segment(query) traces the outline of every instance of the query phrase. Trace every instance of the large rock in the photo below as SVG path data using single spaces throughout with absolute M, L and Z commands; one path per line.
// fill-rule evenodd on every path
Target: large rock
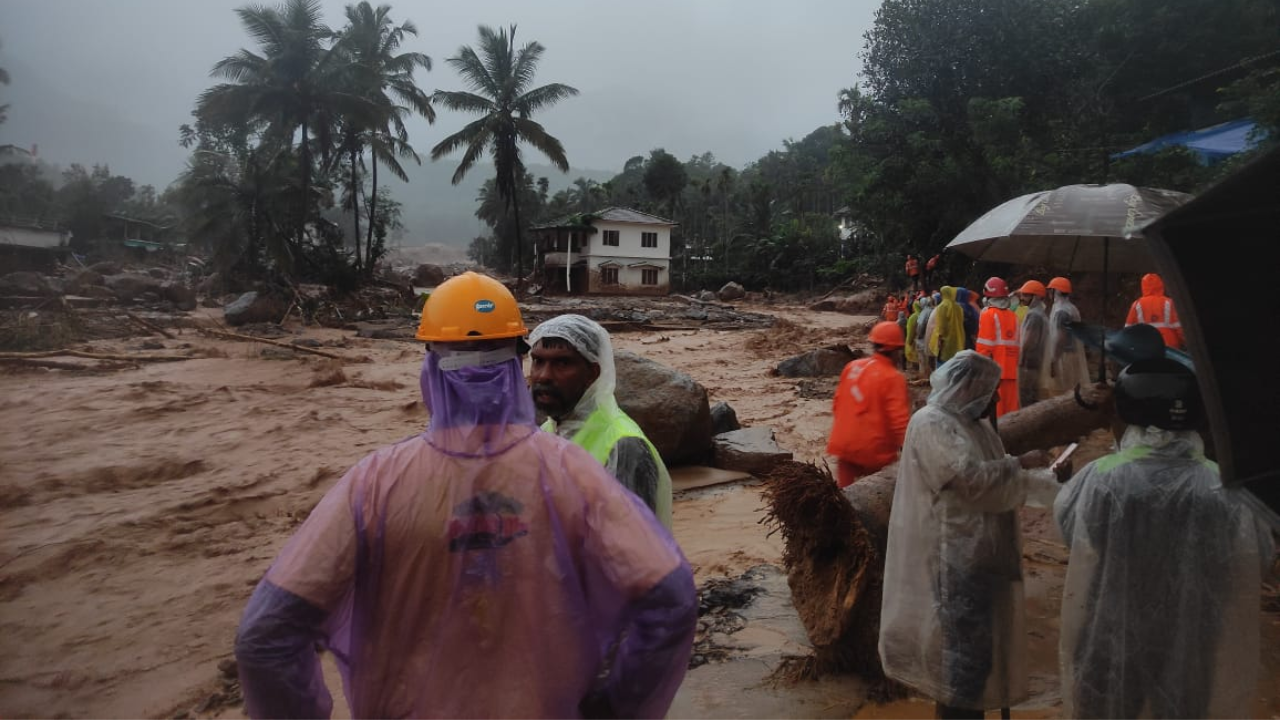
M 718 291 L 717 296 L 721 301 L 729 301 L 742 298 L 746 295 L 745 290 L 742 285 L 732 281 L 727 283 Z
M 115 299 L 115 293 L 110 289 L 104 286 L 98 285 L 84 285 L 79 288 L 75 294 L 84 297 L 102 299 Z
M 223 281 L 221 273 L 215 271 L 202 279 L 197 285 L 197 292 L 203 295 L 212 295 L 220 292 L 223 288 Z
M 708 290 L 700 290 L 694 297 L 699 300 L 706 302 L 715 302 L 718 298 L 715 292 Z
M 622 409 L 636 421 L 668 465 L 704 462 L 710 451 L 712 427 L 707 391 L 686 374 L 629 352 L 616 352 L 617 382 L 616 396 Z
M 19 271 L 0 276 L 0 295 L 21 296 L 40 296 L 50 294 L 51 289 L 45 277 L 35 272 Z
M 225 307 L 224 314 L 225 320 L 229 325 L 236 326 L 252 323 L 279 322 L 286 309 L 284 303 L 277 298 L 256 291 L 252 291 L 243 294 Z
M 105 281 L 104 276 L 96 271 L 91 269 L 85 269 L 75 274 L 69 281 L 67 286 L 69 291 L 76 294 L 80 294 L 82 288 L 89 286 L 103 286 Z
M 714 466 L 723 469 L 747 472 L 757 476 L 766 475 L 781 462 L 792 459 L 793 454 L 777 445 L 772 428 L 762 426 L 746 428 L 720 434 L 714 437 Z
M 712 429 L 713 435 L 716 435 L 741 429 L 741 425 L 736 415 L 736 411 L 726 402 L 720 401 L 711 406 L 710 410 L 712 422 Z
M 854 315 L 872 315 L 877 316 L 881 313 L 885 300 L 884 292 L 876 289 L 867 289 L 853 295 L 843 296 L 835 296 L 823 299 L 808 306 L 813 311 L 831 311 Z
M 118 299 L 125 301 L 133 300 L 149 292 L 159 295 L 162 283 L 157 279 L 145 274 L 135 273 L 127 273 L 116 275 L 109 275 L 104 278 L 105 285 L 113 291 Z
M 784 377 L 817 377 L 838 376 L 847 363 L 862 356 L 863 352 L 852 350 L 843 345 L 835 345 L 818 349 L 784 360 L 774 369 L 773 374 Z
M 165 299 L 173 303 L 179 310 L 186 311 L 194 310 L 197 305 L 197 296 L 195 290 L 184 284 L 176 282 L 166 282 L 161 287 L 161 296 Z
M 121 274 L 122 270 L 119 264 L 111 261 L 103 261 L 93 265 L 88 268 L 104 276 Z
M 419 287 L 435 287 L 443 283 L 446 278 L 443 269 L 436 265 L 430 264 L 421 264 L 416 269 L 413 278 L 413 285 Z

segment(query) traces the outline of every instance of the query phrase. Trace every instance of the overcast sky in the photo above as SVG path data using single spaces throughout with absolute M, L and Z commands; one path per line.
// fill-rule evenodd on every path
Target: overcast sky
M 515 0 L 432 2 L 392 1 L 394 20 L 413 19 L 421 33 L 406 48 L 427 53 L 437 64 L 418 79 L 424 89 L 462 89 L 457 75 L 442 61 L 475 40 L 477 24 L 519 24 L 517 40 L 536 39 L 547 47 L 537 82 L 564 82 L 582 93 L 538 117 L 562 141 L 575 168 L 617 171 L 628 157 L 662 146 L 682 159 L 707 150 L 736 167 L 836 119 L 837 91 L 854 83 L 860 66 L 857 56 L 877 3 L 865 0 L 634 0 L 625 3 L 600 0 Z M 0 65 L 8 69 L 13 83 L 0 89 L 0 103 L 11 103 L 8 122 L 0 127 L 0 142 L 26 146 L 38 144 L 42 158 L 61 164 L 108 162 L 114 171 L 163 187 L 180 171 L 186 153 L 176 145 L 177 127 L 187 121 L 197 94 L 213 83 L 208 71 L 217 60 L 251 44 L 232 11 L 242 0 L 0 0 Z M 435 126 L 411 125 L 411 141 L 422 151 L 462 125 L 465 117 L 444 111 Z M 326 22 L 341 26 L 343 0 L 324 0 Z

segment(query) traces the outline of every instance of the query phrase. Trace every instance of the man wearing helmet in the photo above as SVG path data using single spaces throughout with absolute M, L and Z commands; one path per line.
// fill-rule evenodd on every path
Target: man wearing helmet
M 1158 358 L 1133 362 L 1117 376 L 1114 392 L 1117 413 L 1126 425 L 1116 452 L 1090 463 L 1065 485 L 1054 506 L 1054 517 L 1071 552 L 1063 594 L 1060 651 L 1065 717 L 1092 718 L 1137 717 L 1250 717 L 1260 662 L 1259 633 L 1260 588 L 1274 553 L 1269 527 L 1249 509 L 1242 491 L 1223 487 L 1216 464 L 1204 458 L 1201 437 L 1193 430 L 1203 413 L 1194 373 L 1176 361 Z
M 1055 277 L 1047 284 L 1052 304 L 1049 312 L 1048 339 L 1041 381 L 1047 386 L 1048 394 L 1054 396 L 1073 390 L 1076 386 L 1088 383 L 1088 368 L 1084 345 L 1081 341 L 1073 336 L 1066 326 L 1069 322 L 1079 322 L 1081 318 L 1079 311 L 1071 300 L 1072 286 L 1070 280 L 1064 277 Z
M 540 324 L 531 335 L 531 389 L 535 406 L 549 417 L 542 428 L 565 438 L 585 449 L 652 510 L 665 527 L 671 528 L 672 489 L 670 477 L 660 456 L 638 425 L 619 407 L 615 397 L 616 375 L 612 346 L 608 332 L 597 323 L 581 315 L 567 314 L 558 316 Z
M 901 328 L 895 322 L 881 322 L 874 326 L 869 336 L 874 351 L 870 357 L 852 361 L 844 367 L 833 400 L 833 425 L 827 449 L 828 454 L 838 457 L 837 478 L 840 487 L 846 487 L 861 477 L 875 472 L 893 462 L 898 456 L 910 417 L 910 406 L 906 378 L 898 369 L 903 356 L 904 338 Z
M 323 645 L 337 662 L 353 717 L 662 717 L 686 672 L 698 603 L 690 569 L 668 532 L 587 453 L 563 439 L 538 431 L 516 348 L 526 329 L 512 293 L 492 278 L 467 272 L 440 285 L 426 301 L 417 337 L 428 343 L 419 383 L 431 419 L 425 432 L 374 452 L 359 462 L 329 491 L 276 559 L 254 592 L 242 617 L 235 648 L 247 712 L 251 718 L 329 718 L 332 707 L 316 648 Z
M 1167 347 L 1182 350 L 1185 345 L 1184 334 L 1172 299 L 1166 296 L 1163 280 L 1158 274 L 1148 273 L 1141 278 L 1142 296 L 1131 305 L 1126 321 L 1126 326 L 1141 324 L 1148 324 L 1158 329 Z
M 1044 301 L 1046 289 L 1043 283 L 1035 280 L 1028 280 L 1021 287 L 1018 292 L 1022 299 L 1022 306 L 1026 312 L 1020 324 L 1020 341 L 1018 359 L 1017 382 L 1020 406 L 1025 407 L 1038 401 L 1041 387 L 1042 370 L 1048 333 L 1048 319 Z
M 886 674 L 938 702 L 938 717 L 983 717 L 983 710 L 1016 705 L 1028 696 L 1018 508 L 1030 500 L 1047 507 L 1058 490 L 1058 479 L 1049 471 L 1028 469 L 1048 464 L 1046 452 L 1034 451 L 1015 458 L 1007 454 L 993 426 L 984 420 L 994 412 L 1002 372 L 999 365 L 973 351 L 961 351 L 933 372 L 928 404 L 914 414 L 907 429 L 889 520 L 879 642 L 879 652 Z
M 1017 316 L 1010 306 L 1008 285 L 1001 277 L 990 277 L 985 284 L 983 292 L 988 304 L 981 312 L 975 346 L 978 353 L 995 361 L 1001 368 L 1001 378 L 999 386 L 999 400 L 996 412 L 997 417 L 1018 409 L 1019 405 L 1018 375 L 1019 359 L 1019 324 Z

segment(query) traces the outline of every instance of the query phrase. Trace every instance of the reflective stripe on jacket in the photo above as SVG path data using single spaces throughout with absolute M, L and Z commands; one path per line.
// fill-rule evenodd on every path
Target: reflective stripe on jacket
M 1018 359 L 1020 342 L 1018 317 L 1014 311 L 995 307 L 988 307 L 981 312 L 975 350 L 979 353 L 991 359 L 1001 366 L 1001 379 L 1008 380 L 1017 378 Z
M 896 368 L 890 358 L 875 352 L 871 357 L 849 362 L 843 371 L 833 401 L 833 426 L 827 449 L 828 453 L 872 473 L 897 459 L 910 417 L 910 406 L 905 376 Z

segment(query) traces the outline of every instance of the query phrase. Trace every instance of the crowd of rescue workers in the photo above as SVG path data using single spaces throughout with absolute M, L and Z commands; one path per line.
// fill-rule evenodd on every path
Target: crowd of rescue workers
M 687 671 L 697 622 L 698 599 L 691 569 L 672 534 L 672 479 L 652 443 L 618 405 L 612 342 L 606 329 L 582 315 L 560 315 L 528 332 L 515 296 L 497 280 L 470 271 L 441 283 L 424 303 L 417 338 L 427 344 L 419 381 L 431 421 L 423 433 L 369 454 L 341 478 L 282 550 L 249 600 L 237 635 L 235 656 L 250 717 L 329 717 L 334 705 L 322 671 L 324 651 L 335 662 L 352 717 L 665 717 Z M 1060 670 L 1064 718 L 1246 716 L 1251 714 L 1260 668 L 1260 587 L 1274 555 L 1272 533 L 1237 492 L 1223 487 L 1196 431 L 1203 414 L 1193 369 L 1158 352 L 1121 369 L 1113 387 L 1120 428 L 1112 452 L 1073 473 L 1070 461 L 1038 450 L 1014 457 L 1005 452 L 993 418 L 1065 392 L 1088 380 L 1084 347 L 1067 326 L 1080 320 L 1067 278 L 1027 281 L 1015 291 L 995 276 L 978 293 L 947 285 L 929 289 L 937 257 L 924 265 L 908 257 L 912 293 L 890 299 L 868 338 L 875 352 L 847 364 L 835 392 L 829 454 L 836 458 L 840 486 L 899 462 L 887 542 L 878 652 L 887 675 L 937 703 L 938 717 L 982 717 L 984 710 L 1013 707 L 1029 699 L 1019 507 L 1049 507 L 1070 553 L 1061 611 Z M 1128 322 L 1177 349 L 1183 342 L 1176 313 L 1157 276 L 1147 275 Z M 926 405 L 911 413 L 904 367 L 931 385 Z

